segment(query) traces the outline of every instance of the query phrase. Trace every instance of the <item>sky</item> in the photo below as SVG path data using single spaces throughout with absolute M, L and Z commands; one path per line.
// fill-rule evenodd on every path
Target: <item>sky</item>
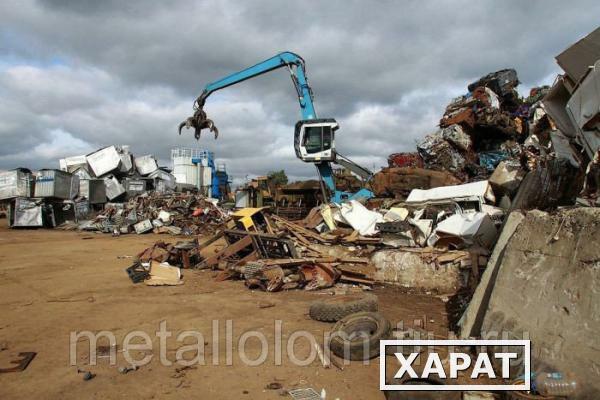
M 153 154 L 168 167 L 171 147 L 197 147 L 214 151 L 218 162 L 225 164 L 235 183 L 272 170 L 284 169 L 291 180 L 315 178 L 315 167 L 296 159 L 293 148 L 293 126 L 300 117 L 296 94 L 287 71 L 283 68 L 217 92 L 208 99 L 205 110 L 221 131 L 217 141 L 207 132 L 198 143 L 190 130 L 177 135 L 177 125 L 192 113 L 192 103 L 206 84 L 287 50 L 300 54 L 305 60 L 319 118 L 335 118 L 341 126 L 336 136 L 337 151 L 374 171 L 385 165 L 389 153 L 414 150 L 416 142 L 435 130 L 447 102 L 465 92 L 468 84 L 491 71 L 515 67 L 521 82 L 519 89 L 524 96 L 532 86 L 551 84 L 560 70 L 553 57 L 599 26 L 600 4 L 597 0 L 567 2 L 551 0 L 511 1 L 280 1 L 189 1 L 1 0 L 0 5 L 0 168 L 58 168 L 58 158 L 83 154 L 111 144 L 128 144 L 135 155 Z

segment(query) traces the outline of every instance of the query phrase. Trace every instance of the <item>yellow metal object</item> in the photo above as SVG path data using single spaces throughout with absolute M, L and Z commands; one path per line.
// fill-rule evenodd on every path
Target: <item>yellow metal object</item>
M 238 227 L 238 228 L 242 228 L 248 231 L 258 231 L 256 224 L 258 221 L 255 219 L 260 216 L 260 220 L 264 220 L 262 213 L 263 210 L 270 207 L 260 207 L 258 208 L 244 208 L 237 211 L 232 214 L 232 217 Z

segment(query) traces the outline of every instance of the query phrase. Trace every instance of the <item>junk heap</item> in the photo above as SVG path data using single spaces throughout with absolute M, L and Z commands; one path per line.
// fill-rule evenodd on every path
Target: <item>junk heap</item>
M 88 155 L 69 157 L 59 160 L 60 169 L 43 169 L 36 172 L 23 168 L 0 172 L 0 200 L 8 210 L 9 227 L 36 227 L 95 230 L 117 234 L 133 232 L 142 233 L 152 230 L 159 233 L 184 234 L 196 234 L 222 222 L 225 216 L 217 204 L 196 193 L 193 185 L 176 184 L 175 178 L 167 169 L 159 167 L 155 158 L 150 155 L 135 157 L 130 153 L 128 146 L 116 146 L 112 145 L 98 150 Z
M 105 208 L 91 220 L 83 222 L 73 227 L 83 230 L 94 230 L 117 235 L 130 233 L 134 232 L 140 234 L 152 231 L 156 233 L 168 233 L 174 235 L 197 235 L 201 233 L 205 234 L 213 232 L 226 220 L 226 213 L 216 205 L 216 200 L 210 201 L 200 194 L 187 192 L 186 193 L 174 192 L 162 193 L 154 191 L 138 195 L 124 203 L 106 203 Z
M 458 317 L 476 287 L 508 214 L 514 210 L 552 210 L 562 206 L 591 205 L 598 200 L 598 144 L 593 142 L 589 124 L 594 122 L 594 135 L 598 136 L 598 93 L 580 94 L 583 87 L 573 86 L 562 104 L 570 125 L 564 120 L 557 122 L 561 116 L 553 96 L 566 79 L 584 83 L 597 78 L 598 68 L 594 67 L 584 71 L 587 77 L 560 76 L 553 87 L 533 88 L 525 99 L 516 92 L 519 82 L 515 69 L 505 69 L 488 74 L 467 86 L 468 93 L 452 100 L 443 113 L 438 131 L 422 139 L 413 153 L 396 153 L 389 156 L 389 165 L 374 176 L 371 185 L 377 197 L 366 201 L 347 201 L 340 204 L 324 204 L 313 209 L 304 220 L 290 221 L 269 213 L 266 208 L 245 208 L 232 214 L 222 230 L 208 239 L 203 235 L 193 241 L 180 243 L 190 254 L 184 258 L 182 252 L 161 246 L 143 251 L 136 264 L 149 272 L 152 261 L 183 267 L 220 270 L 218 279 L 243 279 L 248 287 L 271 291 L 299 288 L 311 290 L 341 285 L 355 285 L 367 289 L 376 281 L 389 283 L 450 296 L 456 301 Z M 596 102 L 595 115 L 586 119 L 588 125 L 575 125 L 576 119 L 568 104 L 573 101 Z
M 182 285 L 182 269 L 214 269 L 216 280 L 242 279 L 248 288 L 271 292 L 294 289 L 314 290 L 330 288 L 336 296 L 311 304 L 309 314 L 312 319 L 335 323 L 328 346 L 336 357 L 363 360 L 379 356 L 380 339 L 423 337 L 426 316 L 412 328 L 392 332 L 391 322 L 377 312 L 377 296 L 348 294 L 354 287 L 368 291 L 376 281 L 438 296 L 445 303 L 451 330 L 462 338 L 481 337 L 490 332 L 532 335 L 532 363 L 552 371 L 570 371 L 578 378 L 579 398 L 590 398 L 600 390 L 595 367 L 599 354 L 580 344 L 583 336 L 592 342 L 598 331 L 593 304 L 597 304 L 599 251 L 594 240 L 599 234 L 598 216 L 600 172 L 600 28 L 556 57 L 566 74 L 559 76 L 552 87 L 533 88 L 524 100 L 517 93 L 517 72 L 509 68 L 489 74 L 469 85 L 467 94 L 451 101 L 440 120 L 440 128 L 419 143 L 415 152 L 390 154 L 388 167 L 375 175 L 371 183 L 377 197 L 366 201 L 353 200 L 314 207 L 305 219 L 293 222 L 269 213 L 266 208 L 244 208 L 232 214 L 224 229 L 211 236 L 170 244 L 159 242 L 140 253 L 127 272 L 134 283 L 153 285 Z M 364 326 L 373 327 L 364 339 L 341 340 L 364 332 Z M 337 359 L 320 357 L 325 369 Z

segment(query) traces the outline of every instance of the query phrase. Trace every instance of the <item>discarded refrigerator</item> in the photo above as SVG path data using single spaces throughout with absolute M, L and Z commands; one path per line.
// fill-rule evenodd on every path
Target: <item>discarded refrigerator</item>
M 30 170 L 23 168 L 18 168 L 13 170 L 0 172 L 0 200 L 5 200 L 18 197 L 31 197 L 33 193 L 34 182 L 32 174 Z

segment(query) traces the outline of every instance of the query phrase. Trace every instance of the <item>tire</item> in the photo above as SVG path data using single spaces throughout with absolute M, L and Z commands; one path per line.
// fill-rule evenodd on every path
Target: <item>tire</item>
M 310 307 L 309 314 L 312 319 L 325 322 L 336 322 L 351 314 L 363 311 L 369 311 L 376 312 L 378 309 L 378 301 L 376 296 L 371 294 L 363 294 L 359 295 L 347 295 L 334 297 L 330 299 L 313 302 Z
M 391 336 L 391 325 L 389 321 L 379 313 L 375 312 L 361 312 L 349 315 L 336 323 L 331 334 L 329 345 L 331 350 L 336 356 L 352 360 L 365 360 L 373 358 L 379 355 L 380 348 L 379 344 L 380 340 L 389 339 Z

